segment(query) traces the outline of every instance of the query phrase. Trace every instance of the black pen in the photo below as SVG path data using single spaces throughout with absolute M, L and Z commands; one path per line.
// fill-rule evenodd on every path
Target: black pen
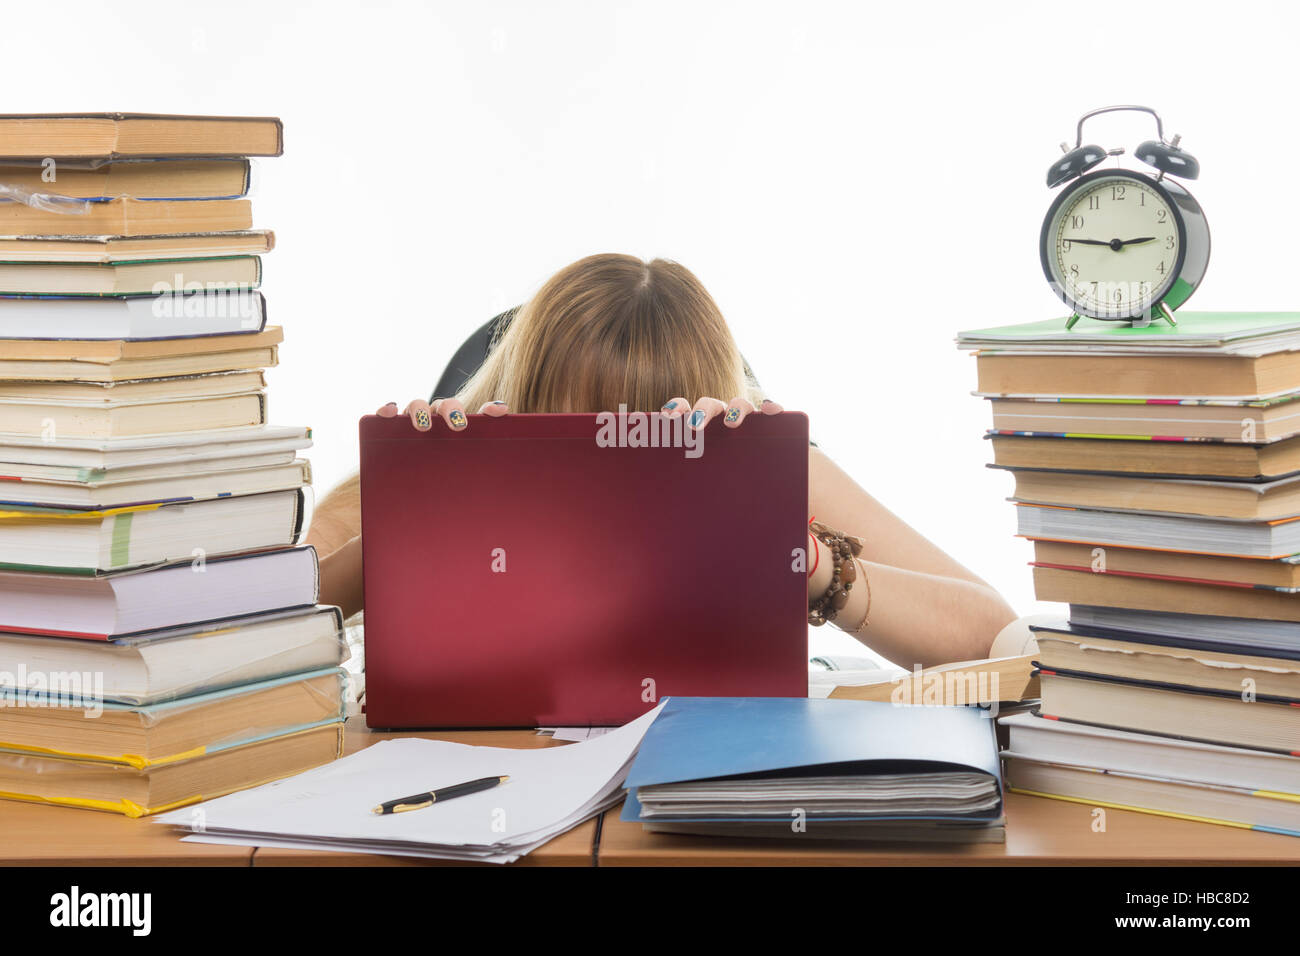
M 373 808 L 372 813 L 382 815 L 397 813 L 424 808 L 439 802 L 493 788 L 508 780 L 509 776 L 492 776 L 478 779 L 386 802 Z

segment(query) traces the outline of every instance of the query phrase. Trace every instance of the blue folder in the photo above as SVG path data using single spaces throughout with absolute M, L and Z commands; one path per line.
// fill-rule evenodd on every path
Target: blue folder
M 773 774 L 808 769 L 808 776 L 912 772 L 983 772 L 992 776 L 1003 791 L 993 718 L 989 712 L 975 707 L 899 706 L 889 703 L 834 699 L 673 697 L 667 700 L 661 713 L 647 730 L 625 783 L 628 793 L 621 819 L 641 820 L 641 806 L 635 795 L 638 787 L 749 775 Z M 843 817 L 847 820 L 945 820 L 975 823 L 997 821 L 1002 814 L 1000 803 L 993 812 L 980 815 Z

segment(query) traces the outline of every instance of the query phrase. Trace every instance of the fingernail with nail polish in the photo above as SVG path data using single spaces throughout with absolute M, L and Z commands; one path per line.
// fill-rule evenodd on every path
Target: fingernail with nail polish
M 669 402 L 662 407 L 661 411 L 671 411 L 677 406 L 677 402 L 675 400 Z
M 431 420 L 428 412 L 422 409 L 416 411 L 416 425 L 421 428 L 426 428 L 430 426 Z
M 725 422 L 734 422 L 738 420 L 740 416 L 740 409 L 732 407 L 728 411 L 725 418 Z
M 449 417 L 452 427 L 457 429 L 465 427 L 467 422 L 464 414 L 459 410 L 454 410 L 450 413 Z
M 705 419 L 705 414 L 703 410 L 698 409 L 691 414 L 689 422 L 692 428 L 698 428 Z

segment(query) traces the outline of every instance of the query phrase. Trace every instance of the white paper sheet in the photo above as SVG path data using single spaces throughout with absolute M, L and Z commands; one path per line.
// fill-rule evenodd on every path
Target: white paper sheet
M 322 849 L 506 862 L 517 858 L 618 801 L 625 776 L 646 729 L 658 714 L 658 708 L 618 729 L 571 746 L 527 750 L 479 747 L 412 737 L 383 741 L 350 756 L 296 776 L 156 817 L 160 823 L 202 830 L 191 838 L 196 842 L 226 842 L 242 845 L 293 845 Z M 486 776 L 509 775 L 511 780 L 495 788 L 420 810 L 381 817 L 370 810 L 385 801 Z

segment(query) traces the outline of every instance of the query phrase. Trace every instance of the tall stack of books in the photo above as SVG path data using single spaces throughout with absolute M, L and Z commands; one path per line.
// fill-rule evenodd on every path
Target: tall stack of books
M 1176 328 L 1083 320 L 1067 333 L 1063 320 L 965 332 L 958 345 L 977 350 L 979 390 L 993 408 L 993 466 L 1014 473 L 1019 534 L 1033 542 L 1035 588 L 1039 600 L 1069 603 L 1069 621 L 1037 628 L 1041 712 L 1008 717 L 1007 781 L 1011 790 L 1300 836 L 1300 313 L 1178 313 Z
M 310 471 L 297 452 L 310 446 L 309 429 L 267 425 L 263 369 L 276 363 L 281 329 L 266 324 L 260 257 L 274 245 L 271 232 L 252 230 L 249 157 L 280 155 L 283 129 L 276 119 L 115 115 L 0 116 L 0 796 L 143 815 L 286 776 L 335 759 L 341 751 L 344 704 L 343 647 L 339 609 L 318 606 L 316 553 L 299 545 Z

